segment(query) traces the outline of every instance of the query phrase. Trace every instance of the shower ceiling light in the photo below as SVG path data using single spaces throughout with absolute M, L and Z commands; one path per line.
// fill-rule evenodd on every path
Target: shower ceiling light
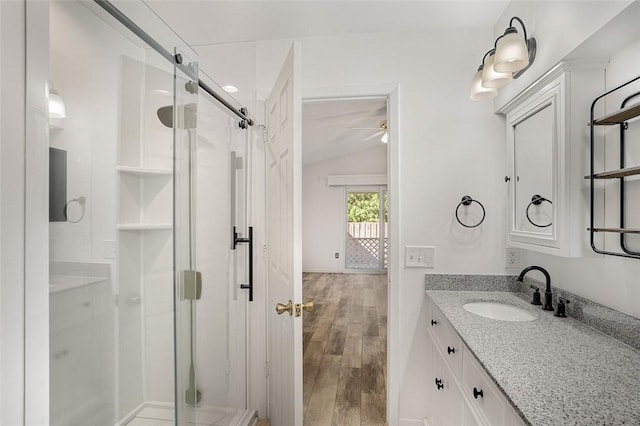
M 232 85 L 226 85 L 222 87 L 224 91 L 225 91 L 228 93 L 237 93 L 239 89 L 236 87 Z
M 51 83 L 49 93 L 49 117 L 52 118 L 58 118 L 56 119 L 66 118 L 66 108 L 64 102 L 62 98 L 58 92 Z
M 525 72 L 534 62 L 537 46 L 535 38 L 528 39 L 524 22 L 518 17 L 512 17 L 509 26 L 505 31 L 494 43 L 494 48 L 486 53 L 481 64 L 471 82 L 470 93 L 470 99 L 475 100 L 489 99 L 497 96 L 497 89 L 505 86 Z M 523 33 L 522 38 L 513 26 L 514 21 L 518 21 L 522 27 Z

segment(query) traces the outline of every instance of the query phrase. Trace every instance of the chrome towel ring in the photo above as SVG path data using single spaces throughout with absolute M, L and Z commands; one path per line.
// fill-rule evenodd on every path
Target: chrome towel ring
M 486 213 L 484 206 L 478 201 L 471 198 L 473 197 L 466 195 L 463 196 L 461 201 L 458 205 L 455 211 L 456 220 L 457 220 L 459 224 L 465 227 L 470 228 L 474 228 L 480 225 L 484 221 Z M 462 222 L 459 217 L 459 210 L 461 206 L 470 206 L 473 202 L 477 203 L 481 207 L 482 211 L 482 217 L 477 224 L 473 225 L 468 225 Z
M 550 224 L 542 225 L 538 224 L 532 221 L 529 215 L 529 210 L 532 205 L 539 205 L 543 202 L 546 201 L 550 203 L 551 204 L 553 204 L 552 201 L 545 198 L 537 194 L 536 194 L 532 196 L 531 201 L 528 205 L 526 209 L 526 217 L 529 222 L 533 225 L 537 227 L 542 228 L 548 227 L 552 225 L 552 222 L 548 223 Z

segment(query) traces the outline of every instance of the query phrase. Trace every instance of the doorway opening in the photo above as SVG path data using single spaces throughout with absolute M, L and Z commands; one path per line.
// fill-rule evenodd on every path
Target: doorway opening
M 303 317 L 303 416 L 305 425 L 351 424 L 356 425 L 387 425 L 387 376 L 388 258 L 388 196 L 387 188 L 388 128 L 388 97 L 361 97 L 303 101 L 302 122 L 303 284 L 303 300 L 314 301 L 314 310 Z

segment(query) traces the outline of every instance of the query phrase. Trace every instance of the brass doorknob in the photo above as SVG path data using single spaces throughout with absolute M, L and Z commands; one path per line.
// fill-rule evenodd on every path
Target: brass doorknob
M 300 318 L 302 309 L 303 309 L 308 312 L 312 312 L 314 305 L 312 301 L 308 301 L 301 304 L 297 304 L 296 303 L 295 308 L 296 313 L 295 316 Z
M 286 305 L 285 305 L 281 303 L 277 303 L 276 307 L 276 311 L 278 315 L 282 315 L 284 313 L 288 311 L 289 315 L 293 315 L 293 305 L 291 300 L 290 299 Z
M 303 309 L 308 312 L 312 312 L 314 308 L 314 304 L 313 301 L 309 301 L 302 303 L 302 309 Z

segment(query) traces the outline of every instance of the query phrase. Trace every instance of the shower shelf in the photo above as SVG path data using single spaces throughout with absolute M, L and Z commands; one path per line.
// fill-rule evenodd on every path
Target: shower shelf
M 169 230 L 173 228 L 172 224 L 117 224 L 116 229 L 120 231 L 146 231 L 165 230 Z
M 137 167 L 123 166 L 116 166 L 116 169 L 119 173 L 124 174 L 138 176 L 173 176 L 173 170 L 167 169 L 154 169 Z
M 611 179 L 632 176 L 636 175 L 640 175 L 640 167 L 630 167 L 599 173 L 595 173 L 593 176 L 594 179 Z M 590 175 L 586 175 L 584 179 L 590 179 Z

